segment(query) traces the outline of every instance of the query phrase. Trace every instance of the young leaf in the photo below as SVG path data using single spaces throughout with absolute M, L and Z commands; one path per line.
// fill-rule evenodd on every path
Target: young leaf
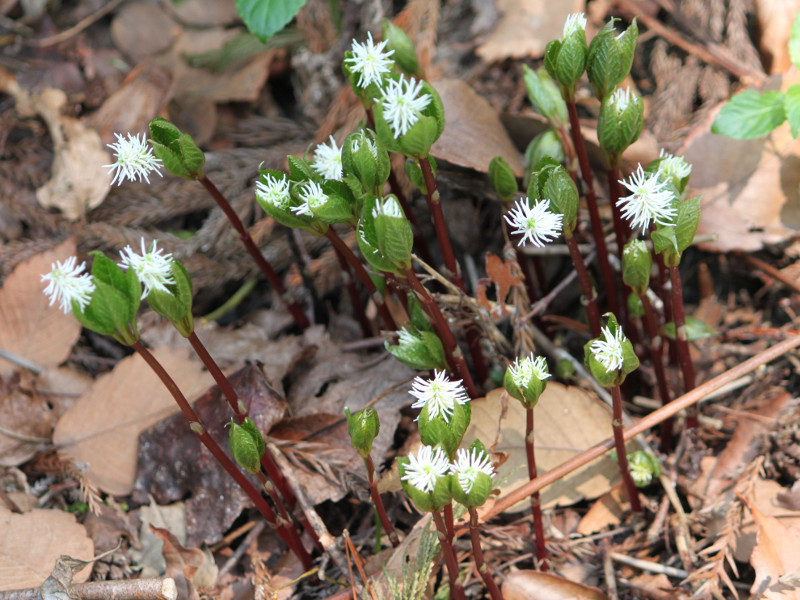
M 237 11 L 250 32 L 264 42 L 274 34 L 279 31 L 295 17 L 299 11 L 305 4 L 307 0 L 236 0 Z
M 765 135 L 780 125 L 786 118 L 783 94 L 779 91 L 771 91 L 760 93 L 754 90 L 748 90 L 732 97 L 718 114 L 712 126 L 712 132 L 736 139 L 751 139 Z
M 800 84 L 795 84 L 788 88 L 785 94 L 785 108 L 786 114 L 791 130 L 792 136 L 796 138 L 800 129 Z
M 790 37 L 788 45 L 789 54 L 791 61 L 796 68 L 800 69 L 800 13 L 798 13 L 791 28 Z

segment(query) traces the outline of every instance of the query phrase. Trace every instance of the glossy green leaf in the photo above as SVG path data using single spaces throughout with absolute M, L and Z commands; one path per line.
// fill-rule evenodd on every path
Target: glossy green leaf
M 784 95 L 779 91 L 770 91 L 762 93 L 752 90 L 748 90 L 732 97 L 726 105 L 719 112 L 712 126 L 712 132 L 720 135 L 724 135 L 736 139 L 750 139 L 764 136 L 780 125 L 786 118 L 786 112 L 784 106 Z
M 305 4 L 307 0 L 236 0 L 237 11 L 250 32 L 263 42 L 282 29 L 293 19 Z

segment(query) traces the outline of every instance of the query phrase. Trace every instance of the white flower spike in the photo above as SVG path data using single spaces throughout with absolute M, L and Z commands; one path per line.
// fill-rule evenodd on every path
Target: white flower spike
M 584 13 L 580 12 L 569 15 L 565 21 L 562 34 L 562 39 L 567 37 L 571 34 L 580 29 L 585 30 L 587 20 Z
M 390 58 L 394 50 L 385 51 L 386 40 L 382 41 L 377 44 L 373 43 L 372 34 L 368 33 L 367 43 L 360 43 L 354 39 L 352 46 L 352 57 L 345 58 L 345 62 L 350 64 L 351 70 L 359 75 L 358 87 L 367 88 L 372 82 L 380 85 L 383 75 L 389 73 L 395 62 Z
M 419 119 L 420 114 L 430 103 L 432 98 L 428 93 L 421 93 L 423 84 L 412 77 L 406 79 L 402 75 L 399 80 L 389 81 L 384 91 L 382 99 L 383 111 L 383 117 L 392 129 L 395 139 L 407 133 Z
M 158 290 L 169 293 L 168 285 L 175 284 L 172 268 L 173 259 L 171 254 L 162 254 L 163 249 L 157 249 L 157 242 L 153 241 L 150 251 L 146 250 L 145 239 L 141 238 L 141 255 L 137 254 L 129 245 L 119 252 L 122 260 L 118 265 L 122 268 L 130 268 L 134 270 L 143 287 L 141 299 L 146 298 L 152 290 Z
M 662 158 L 658 166 L 658 172 L 662 175 L 669 177 L 674 177 L 678 179 L 683 179 L 691 174 L 692 166 L 683 157 L 673 155 L 666 152 L 662 147 L 659 157 Z
M 120 185 L 124 180 L 137 181 L 145 180 L 149 184 L 149 173 L 154 172 L 161 176 L 160 168 L 163 162 L 153 155 L 152 148 L 148 145 L 144 134 L 132 136 L 129 132 L 126 139 L 121 134 L 115 133 L 118 142 L 106 145 L 115 152 L 116 161 L 112 164 L 102 166 L 108 168 L 113 176 L 111 183 Z
M 258 180 L 256 184 L 256 196 L 263 201 L 272 205 L 280 209 L 287 209 L 290 204 L 291 198 L 289 190 L 289 181 L 285 178 L 277 178 L 267 174 Z
M 405 473 L 401 479 L 408 482 L 423 493 L 431 493 L 434 489 L 438 478 L 446 476 L 450 468 L 450 464 L 444 451 L 438 447 L 434 450 L 431 446 L 423 446 L 418 452 L 416 456 L 409 454 L 409 461 L 405 466 Z
M 378 200 L 373 208 L 372 215 L 374 219 L 381 215 L 394 218 L 405 218 L 402 208 L 394 196 L 388 196 L 382 201 Z
M 513 364 L 509 366 L 509 371 L 514 383 L 518 388 L 523 389 L 527 387 L 532 379 L 543 381 L 550 377 L 545 359 L 542 355 L 536 358 L 532 354 L 522 359 L 517 359 Z
M 342 150 L 338 146 L 333 136 L 330 136 L 330 145 L 324 144 L 319 144 L 316 148 L 314 153 L 315 157 L 313 162 L 312 167 L 316 172 L 327 180 L 341 181 L 343 175 L 342 158 Z
M 515 206 L 505 217 L 509 225 L 514 228 L 513 233 L 523 235 L 518 245 L 523 247 L 528 241 L 535 246 L 542 247 L 553 239 L 561 232 L 563 215 L 549 211 L 549 200 L 537 200 L 533 207 L 530 206 L 530 201 L 527 197 L 516 202 Z
M 477 448 L 473 448 L 471 453 L 466 449 L 461 449 L 457 450 L 455 462 L 450 466 L 450 473 L 456 476 L 461 487 L 467 495 L 471 492 L 478 474 L 483 473 L 493 478 L 495 474 L 494 468 L 488 456 L 485 452 L 478 453 Z
M 607 373 L 611 373 L 620 369 L 623 364 L 623 343 L 627 340 L 619 326 L 613 335 L 608 327 L 602 327 L 602 333 L 603 339 L 597 339 L 592 342 L 590 349 L 594 357 L 605 369 Z
M 646 230 L 652 221 L 660 225 L 670 225 L 676 214 L 676 210 L 672 205 L 674 194 L 668 187 L 666 182 L 661 180 L 656 172 L 648 177 L 640 164 L 636 172 L 632 174 L 628 181 L 624 180 L 619 180 L 632 194 L 619 199 L 616 205 L 622 209 L 621 213 L 624 218 L 630 221 L 631 228 Z
M 95 289 L 95 285 L 89 273 L 84 273 L 85 263 L 77 264 L 77 257 L 71 256 L 62 263 L 61 261 L 51 264 L 51 273 L 41 275 L 41 281 L 49 282 L 44 292 L 50 299 L 50 307 L 58 300 L 59 308 L 66 314 L 70 312 L 73 299 L 79 306 L 82 312 L 91 301 L 91 297 Z
M 303 202 L 300 206 L 291 207 L 291 211 L 298 215 L 302 215 L 313 216 L 312 208 L 317 208 L 323 206 L 328 202 L 329 198 L 323 191 L 320 185 L 312 181 L 307 181 L 303 186 L 299 195 Z
M 411 408 L 420 408 L 428 407 L 428 415 L 431 419 L 436 417 L 441 413 L 446 423 L 453 416 L 455 404 L 464 404 L 469 402 L 469 398 L 460 380 L 450 381 L 444 372 L 435 370 L 435 377 L 431 380 L 427 380 L 421 377 L 415 377 L 410 394 L 418 399 Z

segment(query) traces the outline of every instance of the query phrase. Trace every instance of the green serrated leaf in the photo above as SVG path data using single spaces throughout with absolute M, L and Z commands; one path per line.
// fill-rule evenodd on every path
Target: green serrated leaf
M 792 136 L 796 138 L 800 129 L 800 84 L 794 84 L 785 92 L 785 111 L 791 130 Z
M 685 201 L 679 205 L 675 225 L 675 236 L 679 253 L 682 253 L 690 246 L 693 240 L 698 226 L 700 213 L 700 197 L 696 197 Z
M 163 165 L 168 172 L 173 175 L 178 177 L 187 178 L 188 172 L 179 155 L 167 146 L 155 141 L 151 141 L 154 156 L 162 161 Z
M 193 175 L 201 175 L 200 171 L 205 161 L 204 153 L 199 148 L 189 134 L 182 134 L 177 140 L 186 170 Z
M 760 93 L 755 90 L 747 90 L 732 97 L 717 115 L 712 126 L 712 132 L 720 135 L 724 135 L 736 139 L 751 139 L 766 135 L 780 125 L 786 118 L 783 93 L 779 91 L 771 91 Z
M 305 4 L 307 0 L 236 0 L 237 11 L 250 32 L 264 42 L 287 25 Z

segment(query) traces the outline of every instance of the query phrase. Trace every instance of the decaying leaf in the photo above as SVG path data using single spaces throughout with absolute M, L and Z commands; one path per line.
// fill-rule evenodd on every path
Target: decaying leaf
M 89 483 L 111 494 L 126 495 L 131 492 L 135 478 L 138 437 L 142 431 L 178 409 L 174 400 L 163 384 L 138 354 L 127 357 L 119 362 L 111 372 L 98 379 L 89 391 L 76 402 L 57 423 L 53 437 L 54 442 L 61 452 L 86 466 L 86 476 Z M 189 400 L 212 384 L 212 377 L 204 372 L 199 361 L 191 359 L 189 351 L 162 347 L 152 351 Z
M 151 525 L 151 530 L 163 543 L 162 551 L 166 562 L 166 575 L 174 579 L 180 593 L 181 588 L 187 595 L 179 595 L 181 597 L 199 600 L 199 595 L 197 589 L 213 589 L 217 577 L 218 569 L 209 555 L 199 548 L 185 548 L 174 535 L 167 530 L 158 528 Z
M 502 592 L 504 600 L 608 600 L 608 597 L 599 590 L 552 574 L 528 570 L 521 570 L 510 573 L 502 584 Z
M 753 505 L 747 503 L 758 526 L 757 542 L 750 559 L 751 564 L 757 573 L 750 593 L 767 600 L 800 600 L 800 587 L 793 583 L 786 581 L 785 576 L 792 574 L 800 568 L 800 528 L 786 526 L 777 519 L 765 515 Z
M 771 74 L 784 73 L 791 67 L 791 62 L 788 47 L 792 25 L 800 7 L 798 0 L 756 0 L 755 5 L 760 37 L 758 41 L 759 49 L 763 59 Z
M 476 298 L 483 308 L 492 314 L 494 313 L 493 308 L 501 313 L 496 316 L 502 316 L 505 312 L 505 307 L 504 303 L 509 292 L 513 286 L 521 285 L 521 279 L 513 273 L 510 266 L 498 256 L 490 252 L 486 256 L 485 266 L 488 277 L 489 276 L 488 280 L 483 279 L 479 280 L 476 289 Z M 496 289 L 497 303 L 494 308 L 486 296 L 486 288 L 489 283 L 494 283 Z
M 17 466 L 28 460 L 45 444 L 49 443 L 49 438 L 52 431 L 53 415 L 45 400 L 35 395 L 31 395 L 15 386 L 4 385 L 0 382 L 0 451 L 0 466 Z
M 0 504 L 0 590 L 22 589 L 41 585 L 51 573 L 58 557 L 65 554 L 86 561 L 93 559 L 94 547 L 83 526 L 76 522 L 74 515 L 60 510 L 50 510 L 38 509 L 22 514 L 13 513 Z M 75 582 L 85 581 L 91 573 L 91 565 L 88 565 L 73 578 Z
M 41 280 L 41 275 L 50 272 L 52 263 L 62 261 L 76 253 L 75 241 L 71 238 L 48 251 L 37 255 L 19 264 L 6 279 L 0 291 L 0 347 L 30 360 L 43 367 L 54 367 L 65 360 L 79 335 L 81 327 L 72 314 L 65 315 L 57 306 L 49 306 L 49 301 L 43 292 L 46 285 Z M 0 378 L 8 375 L 17 367 L 0 358 Z

